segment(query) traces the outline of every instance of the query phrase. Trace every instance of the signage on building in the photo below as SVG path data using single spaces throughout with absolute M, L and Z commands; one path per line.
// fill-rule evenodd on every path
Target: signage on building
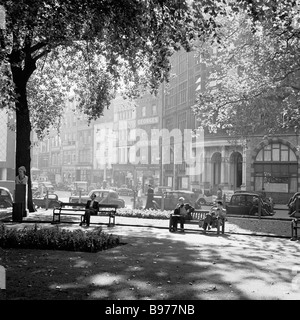
M 154 117 L 150 118 L 140 119 L 137 121 L 138 125 L 145 125 L 157 123 L 159 122 L 159 118 L 157 117 Z

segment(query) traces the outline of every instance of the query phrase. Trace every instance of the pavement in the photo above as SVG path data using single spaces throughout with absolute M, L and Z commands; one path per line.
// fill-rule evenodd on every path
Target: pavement
M 156 219 L 146 219 L 116 216 L 116 223 L 115 227 L 107 227 L 106 217 L 92 217 L 100 219 L 104 231 L 119 236 L 124 245 L 97 253 L 76 253 L 77 265 L 92 265 L 92 259 L 98 259 L 100 268 L 96 276 L 77 277 L 76 283 L 80 282 L 81 289 L 86 286 L 89 291 L 87 299 L 163 300 L 274 300 L 300 300 L 300 241 L 293 242 L 289 240 L 290 225 L 288 221 L 261 220 L 255 219 L 251 220 L 228 218 L 225 229 L 225 234 L 217 235 L 215 231 L 207 232 L 205 235 L 197 225 L 186 225 L 186 231 L 173 233 L 168 232 L 168 220 Z M 23 223 L 9 222 L 5 223 L 7 227 L 22 227 L 31 225 L 43 217 L 43 227 L 51 227 L 52 210 L 40 210 L 35 213 L 30 213 Z M 67 217 L 71 219 L 59 225 L 72 230 L 80 228 L 76 217 Z M 66 259 L 73 259 L 74 253 L 66 253 Z M 60 284 L 62 288 L 70 286 L 70 283 Z M 282 231 L 278 232 L 278 222 L 286 234 Z M 95 278 L 101 280 L 95 286 Z M 95 223 L 89 229 L 96 227 Z

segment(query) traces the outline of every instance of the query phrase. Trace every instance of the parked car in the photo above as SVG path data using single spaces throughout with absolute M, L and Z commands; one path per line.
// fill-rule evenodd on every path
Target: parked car
M 154 193 L 157 195 L 162 195 L 164 193 L 172 190 L 172 188 L 167 186 L 158 186 L 154 188 Z
M 125 203 L 124 199 L 121 199 L 116 191 L 109 189 L 93 189 L 95 190 L 91 190 L 87 196 L 81 196 L 81 203 L 86 203 L 90 198 L 92 193 L 96 193 L 96 200 L 101 204 L 117 204 L 119 208 L 123 208 L 125 207 Z M 70 203 L 75 203 L 79 202 L 79 196 L 72 196 L 68 199 Z
M 32 181 L 31 187 L 32 185 L 31 189 L 32 187 L 32 192 L 34 192 L 38 190 L 39 186 L 39 185 L 38 181 Z
M 80 196 L 79 195 L 80 192 L 82 196 L 87 196 L 89 192 L 88 189 L 88 183 L 85 181 L 74 181 L 74 183 L 72 187 L 72 195 L 76 196 Z
M 171 190 L 173 191 L 168 191 L 164 193 L 164 210 L 171 210 L 175 209 L 175 208 L 178 203 L 178 199 L 182 196 L 185 200 L 184 203 L 188 203 L 195 208 L 199 208 L 199 204 L 196 204 L 197 197 L 195 193 L 191 191 L 185 190 Z M 157 209 L 161 209 L 162 207 L 162 195 L 154 195 L 154 208 Z
M 132 189 L 123 187 L 119 188 L 116 189 L 116 190 L 119 195 L 124 196 L 133 196 L 134 193 Z
M 230 202 L 226 205 L 227 215 L 258 215 L 258 205 L 260 201 L 261 209 L 261 216 L 270 216 L 274 215 L 274 211 L 269 211 L 270 209 L 268 205 L 262 198 L 260 194 L 252 192 L 247 192 L 244 191 L 240 192 L 235 192 L 231 197 Z
M 45 194 L 48 190 L 48 193 L 54 193 L 54 187 L 50 181 L 43 181 L 39 183 L 39 190 L 40 188 L 44 190 L 43 191 Z
M 205 205 L 213 205 L 215 202 L 217 198 L 217 196 L 212 194 L 210 189 L 203 189 L 205 190 L 201 190 L 200 194 L 199 194 L 197 199 L 196 202 L 198 206 Z
M 8 189 L 4 187 L 0 187 L 0 219 L 5 218 L 6 218 L 12 215 L 13 203 L 13 197 L 11 193 Z
M 233 190 L 223 190 L 223 194 L 225 194 L 226 198 L 226 202 L 230 202 L 232 195 L 236 192 Z
M 57 194 L 52 193 L 54 194 L 49 193 L 48 196 L 48 208 L 53 208 L 59 206 L 62 201 L 59 200 Z M 42 197 L 37 197 L 33 198 L 34 207 L 37 208 L 46 208 L 47 195 L 46 197 L 46 195 Z

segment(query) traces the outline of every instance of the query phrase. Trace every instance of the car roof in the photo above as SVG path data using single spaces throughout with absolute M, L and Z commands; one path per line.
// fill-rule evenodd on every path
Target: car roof
M 253 192 L 236 192 L 232 195 L 244 195 L 257 196 L 261 196 L 257 193 Z
M 0 189 L 7 191 L 9 193 L 11 193 L 8 188 L 0 186 Z
M 94 189 L 90 191 L 90 193 L 95 192 L 111 192 L 116 193 L 116 191 L 111 189 Z
M 182 193 L 189 194 L 193 194 L 195 193 L 189 190 L 172 190 L 168 192 L 171 193 L 171 192 L 178 193 Z

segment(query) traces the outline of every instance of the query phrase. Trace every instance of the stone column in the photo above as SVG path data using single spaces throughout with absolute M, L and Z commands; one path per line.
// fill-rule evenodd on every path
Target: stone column
M 243 146 L 242 155 L 242 181 L 241 190 L 246 190 L 246 172 L 247 174 L 246 167 L 247 151 L 247 150 L 245 146 Z

